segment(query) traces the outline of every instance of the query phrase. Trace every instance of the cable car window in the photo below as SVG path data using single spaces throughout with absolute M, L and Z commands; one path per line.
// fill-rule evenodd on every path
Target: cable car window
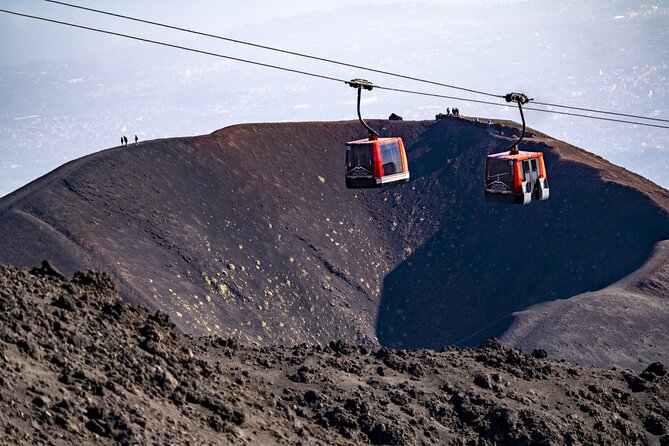
M 391 141 L 391 142 L 380 144 L 380 149 L 383 171 L 383 175 L 388 175 L 402 172 L 402 163 L 399 144 L 395 141 Z
M 373 172 L 372 145 L 370 144 L 351 144 L 346 146 L 346 162 L 347 170 L 357 167 L 363 167 L 371 173 Z
M 537 163 L 536 159 L 531 159 L 531 167 L 532 171 L 536 171 L 538 170 Z
M 527 160 L 523 161 L 522 162 L 522 173 L 523 181 L 525 181 L 529 180 L 531 176 L 530 173 L 530 162 Z
M 513 162 L 512 160 L 489 158 L 488 157 L 486 165 L 486 183 L 497 181 L 504 183 L 512 187 L 513 183 Z

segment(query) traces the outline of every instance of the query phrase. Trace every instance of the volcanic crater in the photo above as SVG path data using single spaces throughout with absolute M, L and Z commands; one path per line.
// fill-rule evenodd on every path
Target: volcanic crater
M 412 181 L 378 190 L 346 190 L 343 172 L 343 143 L 362 136 L 358 122 L 315 122 L 235 125 L 203 136 L 152 140 L 106 150 L 71 162 L 0 200 L 0 262 L 31 267 L 47 259 L 64 274 L 90 269 L 107 272 L 118 284 L 123 301 L 167 313 L 182 332 L 234 338 L 260 345 L 326 344 L 334 339 L 374 347 L 439 349 L 450 344 L 474 345 L 490 335 L 528 351 L 543 348 L 552 356 L 587 364 L 642 369 L 652 361 L 669 361 L 669 256 L 669 192 L 656 185 L 597 156 L 530 129 L 521 149 L 544 152 L 551 190 L 550 200 L 521 207 L 486 203 L 481 189 L 485 154 L 505 150 L 519 133 L 517 123 L 497 121 L 491 126 L 466 118 L 447 118 L 434 121 L 369 121 L 384 136 L 401 136 L 406 144 Z

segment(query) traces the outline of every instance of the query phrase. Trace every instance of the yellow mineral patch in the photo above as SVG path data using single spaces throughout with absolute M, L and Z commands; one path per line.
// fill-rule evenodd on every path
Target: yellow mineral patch
M 226 284 L 222 283 L 220 284 L 219 285 L 219 292 L 222 294 L 227 294 L 229 290 L 228 286 Z
M 318 178 L 321 183 L 325 183 L 326 181 L 327 180 L 323 177 L 319 175 Z
M 210 295 L 206 295 L 205 297 L 208 302 L 211 302 L 211 297 Z
M 174 313 L 180 318 L 183 318 L 183 314 L 177 311 L 177 312 Z

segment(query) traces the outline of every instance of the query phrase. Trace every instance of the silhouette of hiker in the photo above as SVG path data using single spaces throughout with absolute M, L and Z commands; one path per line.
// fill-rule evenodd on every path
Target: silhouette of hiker
M 128 142 L 128 140 L 127 136 L 123 136 L 124 141 L 124 145 L 127 146 Z
M 135 135 L 134 140 L 135 140 L 135 144 L 139 143 L 138 142 L 138 137 L 139 136 Z
M 124 144 L 124 139 L 122 135 L 121 140 L 121 146 L 125 145 Z
M 447 115 L 451 115 L 451 111 L 450 108 L 447 108 L 446 113 Z

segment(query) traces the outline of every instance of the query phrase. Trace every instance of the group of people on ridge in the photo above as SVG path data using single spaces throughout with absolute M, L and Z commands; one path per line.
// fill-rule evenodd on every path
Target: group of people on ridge
M 128 144 L 128 139 L 125 135 L 121 137 L 121 146 L 127 146 Z M 135 144 L 139 143 L 138 142 L 138 140 L 139 140 L 137 135 L 134 136 Z

